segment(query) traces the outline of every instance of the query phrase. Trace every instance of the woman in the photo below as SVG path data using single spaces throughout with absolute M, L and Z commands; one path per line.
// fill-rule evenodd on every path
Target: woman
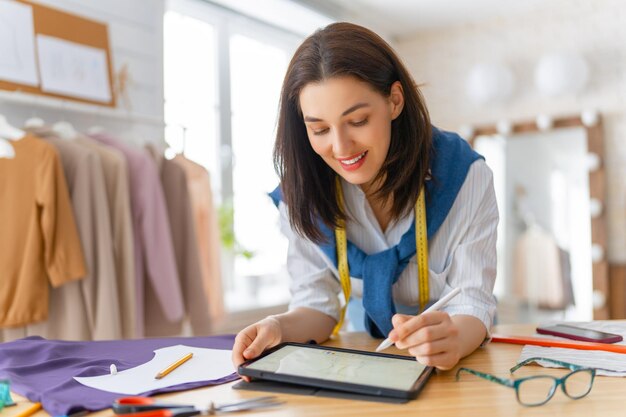
M 432 128 L 420 91 L 392 49 L 376 33 L 349 23 L 336 23 L 314 33 L 299 47 L 291 61 L 283 84 L 274 159 L 282 184 L 272 195 L 281 212 L 283 231 L 289 239 L 288 267 L 292 280 L 292 299 L 288 313 L 271 316 L 242 330 L 237 336 L 232 354 L 235 366 L 261 354 L 264 350 L 284 341 L 324 341 L 342 324 L 346 296 L 349 300 L 350 324 L 358 329 L 362 321 L 373 337 L 390 337 L 399 349 L 405 349 L 422 364 L 449 370 L 486 340 L 495 314 L 495 300 L 492 294 L 496 268 L 495 249 L 498 215 L 491 172 L 482 159 L 457 135 Z M 418 312 L 458 286 L 462 292 L 440 311 L 414 316 Z M 393 314 L 398 310 L 409 314 Z

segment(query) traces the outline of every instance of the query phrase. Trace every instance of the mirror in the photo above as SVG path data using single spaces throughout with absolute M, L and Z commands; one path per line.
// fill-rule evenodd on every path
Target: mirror
M 554 320 L 584 321 L 608 318 L 608 280 L 606 254 L 606 236 L 604 212 L 604 171 L 602 164 L 604 157 L 600 122 L 597 117 L 586 124 L 578 117 L 563 118 L 546 124 L 546 118 L 539 118 L 537 122 L 520 123 L 505 127 L 487 126 L 476 129 L 469 141 L 476 150 L 484 156 L 493 173 L 500 215 L 498 234 L 498 277 L 494 291 L 498 299 L 498 323 L 532 323 Z

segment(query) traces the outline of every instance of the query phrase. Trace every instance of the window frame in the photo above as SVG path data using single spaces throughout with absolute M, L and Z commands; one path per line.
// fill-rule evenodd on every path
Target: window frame
M 219 165 L 215 172 L 211 172 L 211 176 L 215 205 L 219 206 L 225 202 L 234 201 L 233 127 L 232 123 L 234 111 L 231 100 L 231 64 L 230 49 L 231 38 L 236 35 L 242 35 L 285 50 L 288 56 L 292 55 L 304 38 L 303 36 L 241 14 L 210 2 L 194 0 L 168 0 L 165 10 L 191 17 L 213 26 L 215 31 L 217 54 L 216 81 L 217 101 L 213 110 L 217 115 L 217 145 L 215 151 L 219 156 L 215 159 Z M 224 294 L 233 289 L 236 278 L 234 256 L 226 251 L 222 251 L 222 277 Z M 269 307 L 251 306 L 250 310 L 262 311 Z M 226 305 L 226 314 L 232 313 Z

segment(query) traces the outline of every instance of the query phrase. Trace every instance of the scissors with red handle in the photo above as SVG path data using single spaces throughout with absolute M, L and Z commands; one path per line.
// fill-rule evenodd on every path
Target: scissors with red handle
M 244 411 L 277 406 L 283 404 L 273 396 L 259 397 L 228 404 L 216 405 L 212 402 L 209 403 L 209 407 L 205 409 L 198 408 L 192 405 L 172 404 L 160 403 L 151 398 L 147 397 L 136 396 L 134 397 L 126 397 L 120 398 L 113 403 L 112 408 L 115 414 L 122 415 L 125 417 L 189 417 L 199 415 L 213 415 L 217 413 Z
M 138 396 L 118 398 L 113 404 L 112 408 L 115 414 L 125 415 L 127 417 L 135 416 L 136 417 L 187 417 L 201 414 L 203 410 L 197 409 L 194 405 L 171 404 L 157 402 L 153 398 Z

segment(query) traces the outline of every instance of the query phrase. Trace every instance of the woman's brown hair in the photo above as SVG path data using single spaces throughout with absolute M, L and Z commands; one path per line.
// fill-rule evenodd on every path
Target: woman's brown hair
M 392 121 L 390 147 L 385 161 L 375 180 L 380 186 L 374 197 L 383 200 L 392 196 L 391 214 L 396 219 L 408 214 L 415 204 L 428 172 L 432 132 L 428 113 L 423 98 L 411 76 L 390 46 L 374 32 L 360 26 L 348 23 L 333 23 L 309 36 L 296 51 L 289 65 L 282 87 L 276 140 L 274 150 L 274 164 L 281 181 L 282 200 L 288 205 L 290 222 L 295 232 L 315 242 L 323 242 L 324 236 L 319 228 L 321 222 L 334 229 L 340 219 L 347 219 L 336 200 L 336 174 L 310 146 L 299 100 L 300 93 L 307 84 L 320 82 L 335 77 L 352 76 L 366 83 L 385 97 L 389 97 L 392 84 L 396 81 L 400 81 L 404 95 L 404 107 L 400 115 Z

